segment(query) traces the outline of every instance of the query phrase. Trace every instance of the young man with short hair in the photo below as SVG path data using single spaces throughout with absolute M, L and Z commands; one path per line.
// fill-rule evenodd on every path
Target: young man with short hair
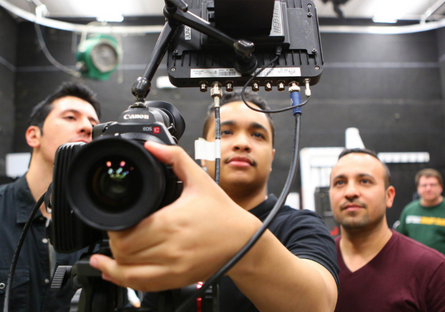
M 336 220 L 341 226 L 341 236 L 336 239 L 338 262 L 340 269 L 340 291 L 335 312 L 414 311 L 433 312 L 445 312 L 445 257 L 440 253 L 394 231 L 389 229 L 386 218 L 386 210 L 392 207 L 395 195 L 395 189 L 390 183 L 390 171 L 377 157 L 375 153 L 362 149 L 350 149 L 342 152 L 331 174 L 330 198 L 332 211 Z
M 54 158 L 57 148 L 64 143 L 73 142 L 83 142 L 87 143 L 91 141 L 92 127 L 99 122 L 100 106 L 91 90 L 84 86 L 73 83 L 66 83 L 46 99 L 34 107 L 30 117 L 29 126 L 26 131 L 26 141 L 33 150 L 28 172 L 15 182 L 0 187 L 0 283 L 5 286 L 13 255 L 24 226 L 36 202 L 46 191 L 52 180 Z M 69 265 L 78 260 L 80 254 L 56 254 L 46 238 L 46 221 L 50 217 L 43 204 L 37 213 L 27 234 L 18 261 L 11 290 L 9 305 L 9 311 L 19 312 L 26 311 L 32 312 L 41 311 L 56 312 L 69 310 L 70 302 L 74 292 L 69 282 L 61 291 L 50 291 L 49 284 L 56 267 L 60 265 Z M 0 304 L 3 308 L 4 292 L 0 296 Z
M 437 250 L 445 255 L 445 203 L 442 195 L 443 187 L 443 180 L 441 175 L 436 169 L 423 169 L 417 173 L 415 178 L 417 191 L 420 196 L 420 199 L 410 203 L 404 209 L 400 217 L 400 222 L 397 231 L 425 245 Z
M 267 194 L 267 184 L 275 151 L 273 147 L 273 125 L 268 115 L 251 110 L 237 98 L 230 94 L 231 98 L 221 100 L 221 163 L 220 188 L 216 185 L 204 171 L 178 147 L 160 146 L 148 141 L 145 147 L 160 160 L 171 165 L 177 176 L 183 181 L 184 189 L 179 199 L 170 205 L 159 210 L 131 229 L 120 232 L 109 232 L 110 244 L 115 260 L 99 255 L 93 255 L 91 263 L 103 272 L 103 277 L 115 283 L 136 289 L 152 292 L 181 287 L 200 281 L 205 281 L 219 269 L 243 247 L 261 225 L 276 202 L 275 196 Z M 313 212 L 284 207 L 256 244 L 227 274 L 220 282 L 220 293 L 221 311 L 333 311 L 337 295 L 337 272 L 334 243 L 323 221 Z M 203 136 L 210 142 L 214 137 L 214 119 L 210 112 L 204 128 Z M 214 163 L 206 160 L 203 164 L 213 179 L 214 175 Z M 256 107 L 266 108 L 249 95 L 247 101 Z M 143 301 L 151 303 L 150 307 L 157 309 L 156 301 L 151 296 Z

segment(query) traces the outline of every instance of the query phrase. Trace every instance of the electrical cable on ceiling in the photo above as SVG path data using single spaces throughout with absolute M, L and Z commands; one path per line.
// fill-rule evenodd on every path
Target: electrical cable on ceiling
M 69 68 L 66 66 L 58 62 L 51 54 L 47 48 L 46 44 L 43 37 L 40 27 L 38 24 L 34 24 L 36 32 L 40 47 L 45 56 L 50 63 L 57 68 L 62 71 L 77 78 L 81 78 L 81 74 L 79 72 Z
M 81 74 L 78 71 L 71 69 L 57 61 L 51 54 L 48 49 L 45 42 L 41 29 L 39 24 L 34 23 L 34 25 L 40 47 L 45 56 L 50 63 L 57 68 L 62 71 L 77 78 L 81 78 Z M 40 15 L 43 16 L 43 11 L 47 9 L 37 0 L 29 1 L 32 11 L 32 4 L 35 4 L 36 17 L 39 10 Z
M 374 34 L 405 34 L 421 32 L 433 30 L 445 27 L 445 19 L 441 20 L 411 25 L 401 26 L 320 26 L 319 29 L 321 33 L 351 33 Z M 70 23 L 44 17 L 38 18 L 33 14 L 18 7 L 5 0 L 0 0 L 0 5 L 11 13 L 29 21 L 48 27 L 67 31 L 78 32 L 82 32 L 89 29 L 86 25 Z M 137 34 L 156 33 L 160 33 L 164 25 L 155 25 L 153 26 L 97 26 L 96 29 L 90 29 L 90 31 L 95 31 L 103 33 Z

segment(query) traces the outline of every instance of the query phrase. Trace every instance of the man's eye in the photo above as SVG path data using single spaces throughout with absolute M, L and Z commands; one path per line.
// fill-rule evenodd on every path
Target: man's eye
M 262 133 L 258 132 L 253 133 L 253 136 L 256 137 L 265 139 L 265 137 Z
M 335 181 L 334 184 L 334 186 L 340 186 L 344 185 L 344 181 L 338 180 L 340 181 Z
M 368 179 L 362 179 L 362 181 L 361 182 L 365 184 L 369 184 L 370 182 L 370 180 Z
M 75 117 L 71 115 L 67 115 L 69 116 L 65 116 L 64 118 L 70 120 L 75 120 Z
M 231 131 L 229 130 L 222 130 L 221 133 L 221 135 L 227 135 L 231 134 Z

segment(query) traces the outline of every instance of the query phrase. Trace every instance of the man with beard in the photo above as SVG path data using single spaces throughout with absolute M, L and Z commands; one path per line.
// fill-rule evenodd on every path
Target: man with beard
M 372 151 L 361 149 L 350 149 L 342 152 L 331 174 L 330 199 L 334 217 L 340 225 L 342 235 L 336 239 L 340 283 L 341 287 L 335 312 L 408 311 L 445 311 L 445 257 L 440 253 L 394 231 L 389 229 L 386 219 L 386 209 L 391 208 L 395 195 L 395 189 L 390 184 L 390 172 Z

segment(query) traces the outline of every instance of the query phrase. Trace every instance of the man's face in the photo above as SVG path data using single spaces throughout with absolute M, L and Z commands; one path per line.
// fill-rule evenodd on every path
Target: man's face
M 352 153 L 344 156 L 337 162 L 331 173 L 330 200 L 335 219 L 346 229 L 356 229 L 373 228 L 386 221 L 386 209 L 391 207 L 395 196 L 395 189 L 391 186 L 385 189 L 385 178 L 386 172 L 384 166 L 375 158 L 370 155 L 359 153 Z
M 266 184 L 271 171 L 271 167 L 275 151 L 272 146 L 272 128 L 266 115 L 249 109 L 243 102 L 239 101 L 222 106 L 220 111 L 221 121 L 221 159 L 220 182 L 221 187 L 227 191 L 232 187 L 245 186 L 256 188 L 266 188 Z M 214 141 L 215 133 L 215 122 L 213 121 L 207 134 L 206 141 Z M 209 174 L 214 178 L 215 170 L 213 161 L 205 161 L 201 162 L 206 166 Z
M 438 179 L 435 177 L 431 177 L 421 176 L 418 184 L 417 191 L 420 196 L 424 201 L 429 202 L 433 202 L 437 201 L 440 197 L 443 190 L 442 186 L 439 183 Z
M 37 147 L 42 154 L 45 160 L 53 162 L 58 147 L 63 144 L 71 142 L 91 142 L 92 127 L 99 122 L 96 112 L 91 104 L 79 98 L 71 96 L 66 96 L 53 102 L 53 108 L 44 122 L 42 132 L 39 131 L 39 142 Z

